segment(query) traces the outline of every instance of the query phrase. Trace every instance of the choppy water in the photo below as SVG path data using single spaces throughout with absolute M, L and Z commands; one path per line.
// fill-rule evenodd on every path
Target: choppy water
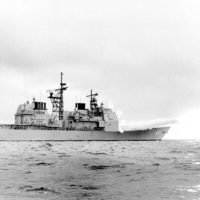
M 105 200 L 110 199 L 116 200 L 120 199 L 127 200 L 138 200 L 149 199 L 153 200 L 160 199 L 184 199 L 191 200 L 200 199 L 200 141 L 162 141 L 160 142 L 48 142 L 0 142 L 0 199 L 62 199 L 68 199 L 72 200 L 85 199 Z

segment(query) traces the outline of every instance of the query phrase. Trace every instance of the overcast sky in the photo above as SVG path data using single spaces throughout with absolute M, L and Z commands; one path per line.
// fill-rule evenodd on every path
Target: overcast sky
M 196 0 L 132 0 L 128 1 L 104 0 L 99 1 L 89 0 L 9 0 L 1 0 L 0 5 L 0 89 L 1 93 L 0 104 L 0 121 L 13 123 L 17 105 L 33 97 L 45 99 L 47 95 L 46 90 L 58 86 L 60 71 L 64 72 L 64 79 L 69 84 L 69 88 L 65 95 L 65 109 L 72 109 L 75 99 L 85 101 L 85 96 L 92 89 L 99 93 L 101 101 L 115 109 L 123 120 L 130 121 L 139 121 L 159 119 L 175 119 L 187 112 L 200 108 L 200 1 Z

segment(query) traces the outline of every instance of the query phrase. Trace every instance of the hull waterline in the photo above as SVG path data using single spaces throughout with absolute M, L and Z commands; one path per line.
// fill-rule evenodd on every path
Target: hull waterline
M 126 131 L 122 133 L 118 132 L 114 132 L 92 131 L 74 131 L 48 130 L 25 130 L 7 129 L 3 129 L 5 128 L 0 129 L 0 141 L 151 141 L 162 140 L 165 135 L 168 131 L 170 127 L 158 127 L 160 128 L 155 128 L 143 130 L 134 130 Z

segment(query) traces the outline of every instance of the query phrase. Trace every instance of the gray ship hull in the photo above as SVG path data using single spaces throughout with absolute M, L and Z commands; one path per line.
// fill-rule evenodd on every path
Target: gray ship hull
M 46 130 L 20 130 L 12 129 L 0 128 L 0 141 L 151 141 L 162 140 L 162 139 L 168 131 L 170 127 L 157 127 L 159 128 L 155 128 L 143 130 L 137 130 L 125 131 L 122 133 L 118 132 L 114 132 L 92 131 L 76 131 Z

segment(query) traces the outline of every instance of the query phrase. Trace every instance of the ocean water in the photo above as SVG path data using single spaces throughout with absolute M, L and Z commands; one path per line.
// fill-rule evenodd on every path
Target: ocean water
M 82 200 L 86 199 L 105 200 L 109 199 L 118 200 L 149 200 L 166 199 L 174 200 L 178 199 L 193 200 L 200 200 L 200 141 L 162 141 L 158 142 L 0 142 L 0 199 L 6 200 L 16 199 L 25 200 L 55 199 L 64 200 Z

